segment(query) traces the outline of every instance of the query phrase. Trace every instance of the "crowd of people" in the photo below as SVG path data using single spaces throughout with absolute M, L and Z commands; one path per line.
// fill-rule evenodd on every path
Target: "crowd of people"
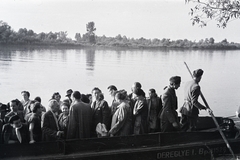
M 131 88 L 132 93 L 128 94 L 125 90 L 118 90 L 116 86 L 112 85 L 108 86 L 107 89 L 112 99 L 111 104 L 105 100 L 102 91 L 96 87 L 92 89 L 91 94 L 82 94 L 78 91 L 73 91 L 70 89 L 66 91 L 66 96 L 61 102 L 61 96 L 58 92 L 54 93 L 50 99 L 46 109 L 41 103 L 41 98 L 37 97 L 32 100 L 30 98 L 30 93 L 27 91 L 21 91 L 22 100 L 15 99 L 10 101 L 7 105 L 1 104 L 0 131 L 1 138 L 0 142 L 5 144 L 22 143 L 33 143 L 45 141 L 55 141 L 61 139 L 75 139 L 110 136 L 121 136 L 136 135 L 157 132 L 195 131 L 197 119 L 199 113 L 199 109 L 208 109 L 197 101 L 200 94 L 200 88 L 199 83 L 203 74 L 203 70 L 199 69 L 193 72 L 193 80 L 186 84 L 185 89 L 184 105 L 180 108 L 181 117 L 180 122 L 177 114 L 178 104 L 175 90 L 179 88 L 181 83 L 181 76 L 174 76 L 169 79 L 169 86 L 166 87 L 164 93 L 159 97 L 154 89 L 149 89 L 147 97 L 142 88 L 141 83 L 135 82 Z

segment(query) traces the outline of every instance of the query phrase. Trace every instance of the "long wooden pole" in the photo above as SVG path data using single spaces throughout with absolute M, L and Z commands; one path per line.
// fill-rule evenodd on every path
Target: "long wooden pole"
M 227 147 L 234 158 L 235 158 L 234 152 L 233 152 L 231 147 L 224 134 L 220 128 L 220 127 L 213 113 L 213 112 L 208 113 L 210 114 L 215 124 L 223 139 Z M 206 108 L 210 109 L 210 108 L 206 100 L 201 91 L 200 90 L 200 95 L 206 107 Z M 193 75 L 188 66 L 185 61 L 184 63 L 188 70 L 192 78 L 194 78 Z

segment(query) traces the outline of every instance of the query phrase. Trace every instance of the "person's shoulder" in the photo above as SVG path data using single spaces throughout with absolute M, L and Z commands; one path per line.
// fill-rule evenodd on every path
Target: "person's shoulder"
M 5 117 L 10 117 L 16 114 L 13 113 L 13 111 L 10 112 L 5 115 Z
M 52 113 L 49 109 L 48 111 L 43 114 L 42 116 L 45 117 L 53 114 Z
M 12 128 L 14 128 L 8 123 L 6 124 L 4 124 L 2 128 L 2 130 L 3 132 Z

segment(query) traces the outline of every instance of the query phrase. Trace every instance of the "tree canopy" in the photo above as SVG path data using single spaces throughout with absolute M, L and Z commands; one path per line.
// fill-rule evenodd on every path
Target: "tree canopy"
M 185 0 L 186 3 L 192 2 L 197 4 L 193 7 L 195 8 L 191 8 L 190 14 L 192 17 L 192 23 L 193 25 L 198 24 L 202 27 L 206 26 L 208 21 L 211 20 L 213 20 L 217 22 L 217 26 L 220 27 L 225 28 L 230 21 L 240 18 L 240 1 L 238 0 Z

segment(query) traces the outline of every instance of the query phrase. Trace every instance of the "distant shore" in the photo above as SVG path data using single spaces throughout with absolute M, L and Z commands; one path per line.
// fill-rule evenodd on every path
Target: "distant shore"
M 107 45 L 84 43 L 76 43 L 70 42 L 72 43 L 0 43 L 0 48 L 13 48 L 34 49 L 91 49 L 112 49 L 129 50 L 133 49 L 150 50 L 163 50 L 167 49 L 180 50 L 190 50 L 218 50 L 239 50 L 240 48 L 240 44 L 236 43 L 229 43 L 227 44 L 217 43 L 209 45 L 210 44 L 206 45 L 202 44 L 200 45 L 182 46 L 175 45 L 175 44 L 159 46 L 147 45 L 130 45 L 132 44 L 124 45 L 116 45 L 118 44 L 112 45 Z

